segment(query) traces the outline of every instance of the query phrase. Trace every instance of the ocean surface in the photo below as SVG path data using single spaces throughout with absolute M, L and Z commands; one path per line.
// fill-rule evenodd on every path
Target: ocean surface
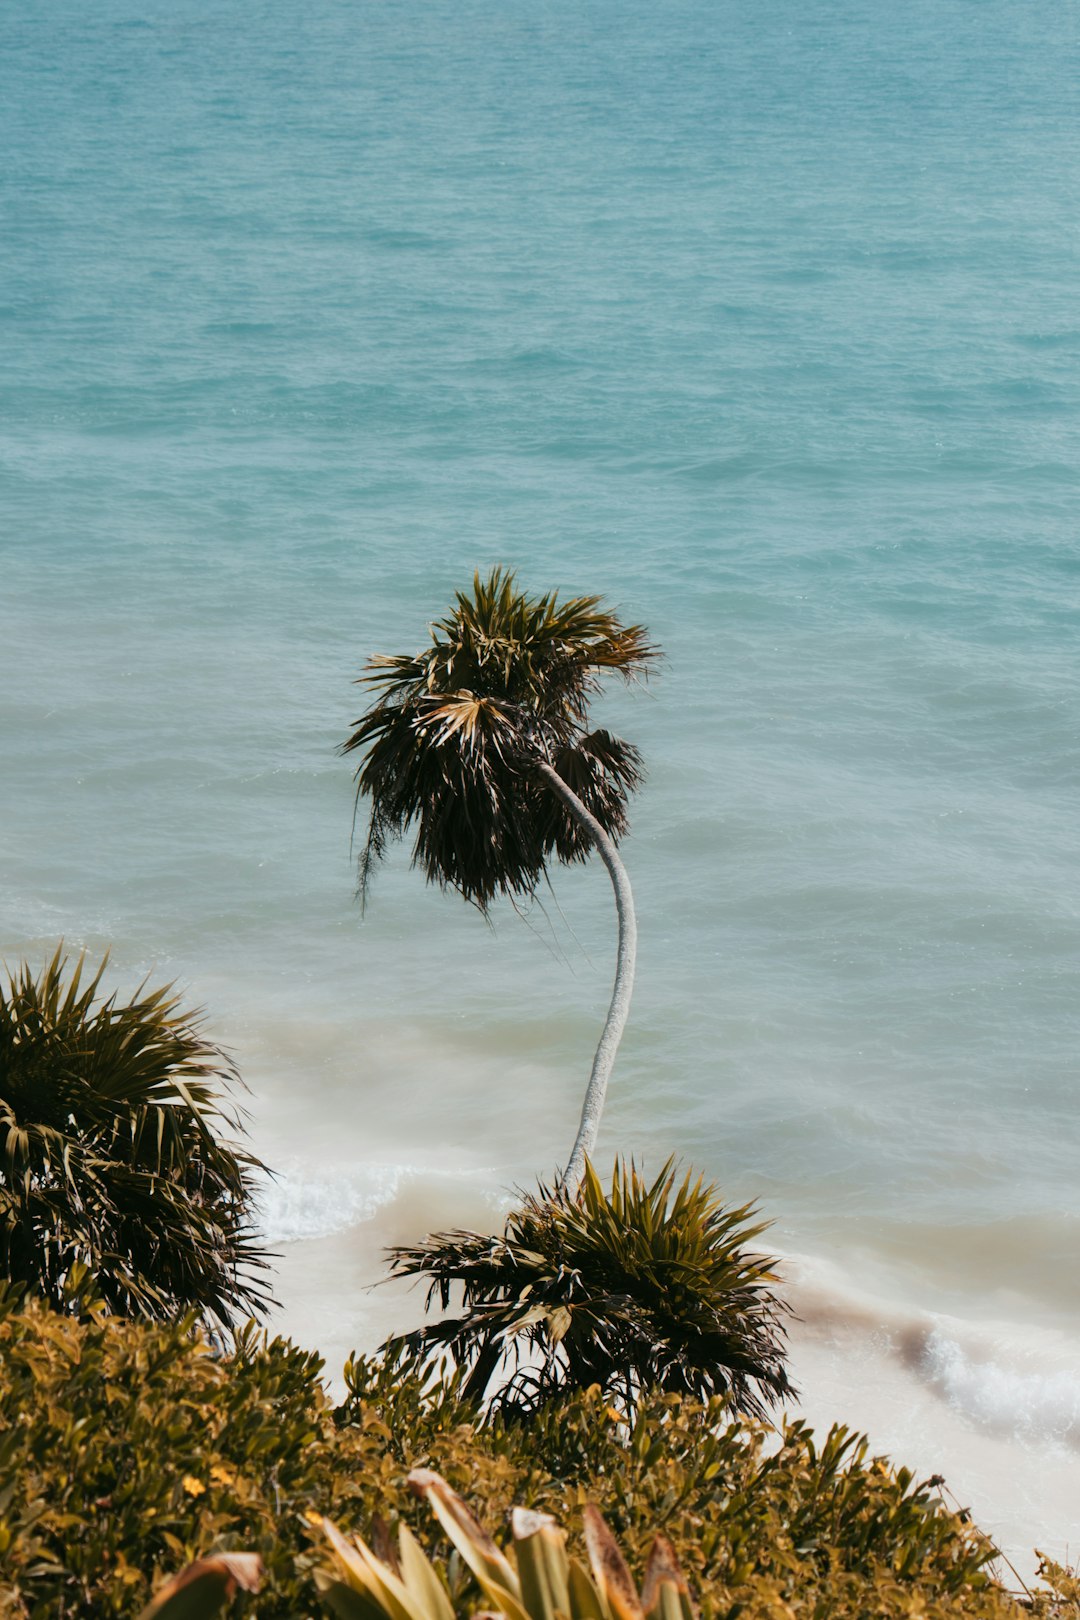
M 794 1366 L 813 1422 L 844 1418 L 954 1491 L 1018 1558 L 1080 1542 L 1080 1301 L 1077 1097 L 1080 1062 L 1080 539 L 1080 19 L 1047 0 L 668 1 L 364 0 L 7 2 L 0 24 L 0 943 L 5 960 L 110 947 L 115 982 L 175 978 L 240 1064 L 254 1145 L 277 1170 L 261 1218 L 280 1255 L 281 1325 L 326 1351 L 330 1373 L 418 1305 L 376 1289 L 384 1242 L 461 1220 L 495 1220 L 512 1190 L 566 1160 L 613 965 L 613 911 L 602 867 L 557 872 L 542 905 L 484 920 L 410 871 L 405 849 L 379 874 L 365 917 L 353 899 L 351 768 L 335 752 L 364 701 L 352 683 L 370 652 L 413 650 L 472 570 L 505 562 L 529 588 L 601 592 L 665 647 L 660 677 L 603 703 L 600 718 L 638 743 L 650 768 L 624 851 L 639 903 L 640 981 L 605 1120 L 600 1159 L 682 1157 L 770 1216 L 799 1313 Z

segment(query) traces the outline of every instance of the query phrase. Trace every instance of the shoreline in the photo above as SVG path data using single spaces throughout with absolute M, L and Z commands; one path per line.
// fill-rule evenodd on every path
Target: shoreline
M 1028 1581 L 1036 1569 L 1035 1549 L 1061 1560 L 1080 1542 L 1080 1378 L 1065 1334 L 1013 1322 L 963 1318 L 849 1286 L 835 1262 L 789 1252 L 780 1255 L 784 1294 L 796 1312 L 790 1327 L 791 1368 L 801 1401 L 787 1415 L 804 1421 L 821 1436 L 836 1422 L 868 1435 L 871 1453 L 884 1455 L 922 1478 L 942 1474 L 948 1489 Z M 383 1283 L 382 1248 L 437 1228 L 501 1224 L 500 1205 L 475 1175 L 397 1171 L 390 1194 L 361 1220 L 333 1232 L 276 1242 L 275 1284 L 281 1306 L 268 1328 L 324 1355 L 327 1384 L 341 1390 L 341 1368 L 352 1351 L 371 1352 L 387 1336 L 419 1325 L 424 1316 L 422 1291 L 404 1282 Z

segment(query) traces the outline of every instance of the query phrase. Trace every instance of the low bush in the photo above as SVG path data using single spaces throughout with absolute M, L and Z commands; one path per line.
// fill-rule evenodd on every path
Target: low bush
M 384 1527 L 377 1526 L 380 1553 L 357 1536 L 347 1541 L 330 1521 L 323 1522 L 330 1545 L 329 1564 L 316 1573 L 317 1585 L 339 1620 L 488 1620 L 493 1616 L 513 1620 L 697 1620 L 697 1611 L 674 1547 L 664 1534 L 655 1535 L 639 1587 L 607 1522 L 593 1504 L 586 1505 L 582 1514 L 583 1548 L 568 1548 L 566 1531 L 550 1515 L 518 1507 L 511 1513 L 511 1538 L 502 1550 L 464 1502 L 436 1472 L 417 1468 L 407 1477 L 414 1494 L 430 1506 L 454 1551 L 445 1563 L 426 1559 L 406 1525 L 400 1525 L 397 1550 Z M 994 1594 L 1014 1616 L 1024 1611 L 1035 1620 L 1076 1620 L 1080 1612 L 1079 1574 L 1044 1560 L 1040 1573 L 1048 1586 L 1016 1608 L 1000 1591 Z M 946 1599 L 946 1607 L 922 1590 L 902 1589 L 879 1580 L 856 1591 L 859 1614 L 920 1617 L 978 1612 Z M 842 1612 L 835 1590 L 811 1597 L 809 1608 L 796 1596 L 791 1604 L 766 1588 L 747 1604 L 741 1596 L 722 1610 L 729 1617 L 828 1616 Z M 708 1615 L 717 1613 L 711 1592 L 704 1606 Z
M 385 1359 L 356 1360 L 347 1368 L 348 1397 L 336 1407 L 325 1394 L 319 1357 L 248 1331 L 228 1356 L 214 1352 L 187 1321 L 172 1325 L 125 1321 L 97 1313 L 80 1322 L 7 1295 L 0 1308 L 0 1612 L 19 1620 L 133 1616 L 168 1576 L 201 1553 L 246 1549 L 263 1556 L 265 1585 L 243 1612 L 275 1620 L 322 1615 L 312 1574 L 326 1558 L 318 1525 L 324 1513 L 348 1532 L 403 1518 L 436 1556 L 447 1550 L 404 1482 L 414 1465 L 438 1470 L 486 1524 L 499 1526 L 515 1503 L 547 1511 L 574 1530 L 586 1502 L 596 1503 L 638 1569 L 657 1530 L 668 1537 L 708 1620 L 944 1616 L 1014 1619 L 1022 1612 L 985 1572 L 992 1549 L 929 1490 L 867 1454 L 865 1442 L 837 1428 L 820 1445 L 799 1422 L 786 1426 L 779 1440 L 765 1424 L 734 1419 L 725 1404 L 659 1394 L 643 1401 L 630 1427 L 596 1390 L 550 1404 L 526 1425 L 497 1418 L 481 1429 L 453 1383 L 430 1383 Z
M 549 1513 L 570 1527 L 579 1523 L 586 1502 L 597 1505 L 636 1567 L 643 1567 L 656 1532 L 667 1536 L 708 1620 L 777 1620 L 791 1616 L 836 1620 L 918 1616 L 938 1620 L 947 1616 L 1018 1617 L 1017 1605 L 986 1572 L 994 1551 L 989 1542 L 905 1471 L 871 1456 L 865 1439 L 837 1425 L 820 1445 L 802 1422 L 785 1423 L 779 1434 L 763 1422 L 733 1417 L 727 1403 L 656 1394 L 643 1400 L 630 1427 L 596 1389 L 544 1408 L 524 1425 L 497 1415 L 463 1446 L 457 1437 L 430 1427 L 447 1416 L 444 1403 L 395 1378 L 395 1369 L 373 1359 L 347 1367 L 351 1396 L 338 1415 L 347 1423 L 382 1415 L 389 1451 L 403 1471 L 412 1462 L 438 1470 L 488 1525 L 504 1522 L 517 1502 Z
M 344 1434 L 335 1427 L 320 1380 L 321 1360 L 280 1340 L 267 1344 L 253 1333 L 240 1333 L 233 1355 L 221 1357 L 195 1332 L 193 1317 L 169 1325 L 126 1321 L 97 1313 L 82 1321 L 65 1318 L 34 1302 L 17 1309 L 10 1296 L 0 1308 L 0 1479 L 7 1482 L 0 1497 L 0 1614 L 40 1620 L 135 1615 L 164 1579 L 206 1551 L 245 1549 L 260 1552 L 269 1569 L 269 1602 L 258 1613 L 293 1616 L 311 1612 L 300 1595 L 307 1589 L 305 1513 L 325 1509 L 352 1523 L 364 1506 L 363 1480 L 374 1449 L 359 1430 Z

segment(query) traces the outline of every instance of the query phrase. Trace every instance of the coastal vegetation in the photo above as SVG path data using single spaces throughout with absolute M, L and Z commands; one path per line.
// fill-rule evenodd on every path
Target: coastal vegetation
M 583 1514 L 585 1545 L 589 1567 L 567 1553 L 565 1534 L 551 1516 L 516 1506 L 511 1515 L 513 1544 L 505 1555 L 457 1494 L 431 1469 L 414 1469 L 406 1478 L 411 1490 L 428 1504 L 478 1588 L 489 1610 L 524 1620 L 630 1620 L 695 1620 L 688 1588 L 670 1543 L 662 1535 L 654 1539 L 640 1595 L 613 1534 L 596 1508 L 588 1503 Z M 398 1620 L 403 1608 L 407 1620 L 455 1620 L 447 1588 L 405 1524 L 399 1527 L 397 1549 L 384 1537 L 385 1556 L 381 1557 L 358 1536 L 349 1543 L 330 1521 L 324 1525 L 332 1546 L 333 1568 L 316 1573 L 319 1589 L 341 1620 L 372 1620 L 372 1614 Z
M 504 1377 L 491 1399 L 505 1410 L 527 1415 L 561 1392 L 597 1385 L 628 1407 L 647 1388 L 729 1395 L 737 1409 L 755 1413 L 792 1391 L 784 1366 L 783 1312 L 774 1295 L 772 1263 L 745 1248 L 760 1232 L 749 1208 L 726 1211 L 714 1191 L 666 1166 L 652 1184 L 617 1163 L 609 1197 L 591 1167 L 607 1085 L 628 1013 L 637 929 L 630 886 L 614 843 L 628 828 L 628 796 L 643 778 L 640 755 L 630 743 L 588 726 L 590 702 L 608 673 L 628 679 L 649 673 L 659 655 L 643 625 L 625 625 L 595 597 L 531 596 L 517 588 L 513 574 L 499 568 L 456 596 L 454 609 L 432 627 L 430 647 L 415 655 L 372 658 L 362 682 L 379 694 L 343 747 L 363 754 L 356 775 L 357 806 L 370 799 L 370 819 L 360 866 L 361 896 L 388 844 L 415 827 L 414 863 L 486 912 L 497 895 L 532 897 L 553 856 L 567 863 L 599 850 L 612 879 L 620 928 L 615 983 L 568 1165 L 556 1184 L 525 1195 L 499 1237 L 461 1231 L 440 1233 L 390 1254 L 394 1274 L 424 1279 L 444 1318 L 392 1343 L 424 1364 L 446 1353 L 465 1375 L 464 1394 L 481 1402 L 498 1371 Z M 459 1292 L 459 1314 L 444 1315 Z
M 233 1069 L 169 990 L 139 989 L 130 1001 L 100 995 L 104 966 L 88 977 L 58 952 L 38 976 L 22 968 L 3 994 L 0 1060 L 5 1281 L 0 1281 L 0 1613 L 18 1620 L 198 1620 L 227 1608 L 274 1620 L 363 1612 L 365 1620 L 447 1620 L 493 1609 L 510 1620 L 550 1620 L 509 1589 L 496 1604 L 459 1546 L 450 1559 L 408 1485 L 415 1468 L 435 1470 L 483 1520 L 499 1526 L 516 1506 L 569 1527 L 568 1549 L 582 1570 L 579 1526 L 601 1514 L 644 1577 L 654 1620 L 751 1620 L 1061 1616 L 1080 1617 L 1079 1585 L 1070 1572 L 1049 1568 L 1050 1588 L 1020 1604 L 993 1576 L 994 1548 L 927 1483 L 868 1454 L 867 1442 L 837 1426 L 821 1442 L 800 1422 L 765 1422 L 765 1407 L 791 1392 L 783 1362 L 783 1308 L 774 1296 L 771 1261 L 746 1247 L 761 1233 L 746 1209 L 725 1209 L 712 1189 L 667 1167 L 652 1182 L 621 1166 L 606 1190 L 587 1163 L 584 1181 L 528 1196 L 484 1254 L 472 1234 L 444 1234 L 393 1256 L 398 1271 L 425 1277 L 440 1295 L 462 1284 L 463 1314 L 345 1365 L 343 1399 L 330 1398 L 320 1358 L 235 1317 L 265 1305 L 249 1204 L 257 1161 L 221 1138 Z M 383 1608 L 348 1586 L 359 1534 L 391 1560 L 389 1527 L 404 1537 L 427 1599 L 406 1612 L 393 1585 Z M 590 1592 L 579 1574 L 568 1620 L 646 1620 L 636 1593 Z M 536 1521 L 546 1568 L 563 1557 L 560 1530 Z M 647 1557 L 659 1534 L 663 1592 L 649 1586 Z M 524 1351 L 509 1382 L 489 1390 L 496 1367 Z
M 1080 1620 L 1080 1580 L 1046 1564 L 1046 1587 L 1018 1598 L 1003 1587 L 993 1545 L 929 1482 L 870 1454 L 866 1440 L 837 1424 L 822 1439 L 774 1410 L 796 1396 L 786 1369 L 785 1307 L 754 1208 L 727 1206 L 716 1189 L 670 1162 L 651 1178 L 619 1160 L 606 1186 L 590 1161 L 632 982 L 635 929 L 629 885 L 616 849 L 642 765 L 633 745 L 589 726 L 588 707 L 605 674 L 646 675 L 658 656 L 642 626 L 625 626 L 595 598 L 529 597 L 497 569 L 436 624 L 426 652 L 372 661 L 365 679 L 379 695 L 344 747 L 362 751 L 356 802 L 371 799 L 360 892 L 390 842 L 415 829 L 414 861 L 486 912 L 497 896 L 532 897 L 553 859 L 576 862 L 599 850 L 614 884 L 620 926 L 616 983 L 570 1160 L 556 1183 L 523 1195 L 498 1236 L 446 1231 L 390 1251 L 390 1272 L 425 1283 L 442 1316 L 345 1364 L 341 1398 L 331 1396 L 318 1355 L 261 1331 L 255 1319 L 271 1305 L 252 1204 L 262 1165 L 241 1145 L 234 1066 L 169 987 L 104 994 L 104 972 L 57 952 L 38 975 L 24 965 L 0 992 L 0 1614 L 19 1620 L 200 1620 L 225 1609 L 273 1620 L 673 1620 L 1020 1620 L 1023 1615 Z M 506 1550 L 484 1528 L 511 1523 Z
M 128 1001 L 101 992 L 106 962 L 90 973 L 82 956 L 70 966 L 61 946 L 37 975 L 25 965 L 0 987 L 0 1275 L 41 1295 L 58 1311 L 79 1311 L 84 1284 L 104 1304 L 118 1312 L 166 1319 L 191 1308 L 209 1326 L 225 1330 L 233 1320 L 264 1312 L 271 1299 L 263 1277 L 267 1263 L 252 1223 L 251 1203 L 259 1162 L 234 1140 L 241 1124 L 229 1100 L 239 1080 L 231 1061 L 203 1035 L 199 1014 L 184 1010 L 170 987 L 152 989 L 144 982 Z
M 200 1555 L 256 1553 L 264 1566 L 262 1589 L 229 1610 L 270 1620 L 331 1615 L 316 1582 L 336 1567 L 323 1518 L 349 1537 L 362 1534 L 382 1556 L 389 1530 L 406 1525 L 435 1564 L 455 1616 L 492 1607 L 407 1482 L 416 1466 L 438 1472 L 482 1522 L 498 1530 L 516 1505 L 551 1515 L 570 1532 L 569 1551 L 580 1557 L 583 1510 L 591 1503 L 613 1530 L 632 1569 L 644 1572 L 657 1533 L 666 1537 L 703 1620 L 868 1620 L 1021 1619 L 1027 1613 L 1079 1616 L 1063 1574 L 1060 1606 L 1044 1593 L 1031 1610 L 1003 1591 L 990 1570 L 993 1547 L 929 1485 L 871 1455 L 864 1440 L 838 1426 L 819 1440 L 798 1421 L 772 1426 L 735 1414 L 725 1400 L 650 1392 L 625 1414 L 595 1388 L 565 1395 L 522 1422 L 494 1412 L 485 1423 L 462 1395 L 460 1377 L 431 1378 L 384 1355 L 351 1361 L 341 1402 L 328 1396 L 318 1356 L 249 1329 L 226 1355 L 205 1341 L 190 1316 L 170 1323 L 125 1320 L 96 1309 L 76 1320 L 7 1291 L 0 1305 L 0 1612 L 17 1620 L 133 1620 L 169 1578 Z
M 650 1183 L 633 1167 L 617 1163 L 607 1192 L 589 1162 L 579 1189 L 542 1188 L 510 1213 L 500 1236 L 450 1231 L 390 1251 L 392 1274 L 422 1279 L 444 1316 L 394 1343 L 422 1363 L 448 1353 L 464 1377 L 463 1396 L 524 1417 L 558 1396 L 596 1386 L 628 1416 L 645 1392 L 654 1389 L 707 1399 L 726 1395 L 732 1410 L 763 1417 L 767 1405 L 795 1395 L 785 1368 L 784 1306 L 776 1294 L 775 1261 L 748 1248 L 765 1229 L 749 1207 L 726 1208 L 715 1188 L 688 1174 L 681 1179 L 670 1161 Z M 489 1396 L 490 1381 L 500 1367 L 510 1376 Z M 461 1296 L 456 1314 L 444 1313 Z

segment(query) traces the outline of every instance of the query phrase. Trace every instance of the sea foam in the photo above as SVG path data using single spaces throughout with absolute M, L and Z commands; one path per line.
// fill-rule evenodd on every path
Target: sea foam
M 1011 1360 L 996 1359 L 965 1346 L 939 1328 L 929 1332 L 920 1366 L 921 1374 L 949 1405 L 983 1429 L 1030 1442 L 1060 1444 L 1080 1451 L 1080 1368 L 1034 1367 L 1032 1351 L 1016 1348 Z
M 283 1168 L 263 1183 L 258 1196 L 257 1223 L 262 1239 L 273 1246 L 329 1237 L 371 1220 L 379 1209 L 393 1200 L 410 1172 L 408 1167 L 395 1165 L 325 1166 L 316 1170 L 297 1164 Z

